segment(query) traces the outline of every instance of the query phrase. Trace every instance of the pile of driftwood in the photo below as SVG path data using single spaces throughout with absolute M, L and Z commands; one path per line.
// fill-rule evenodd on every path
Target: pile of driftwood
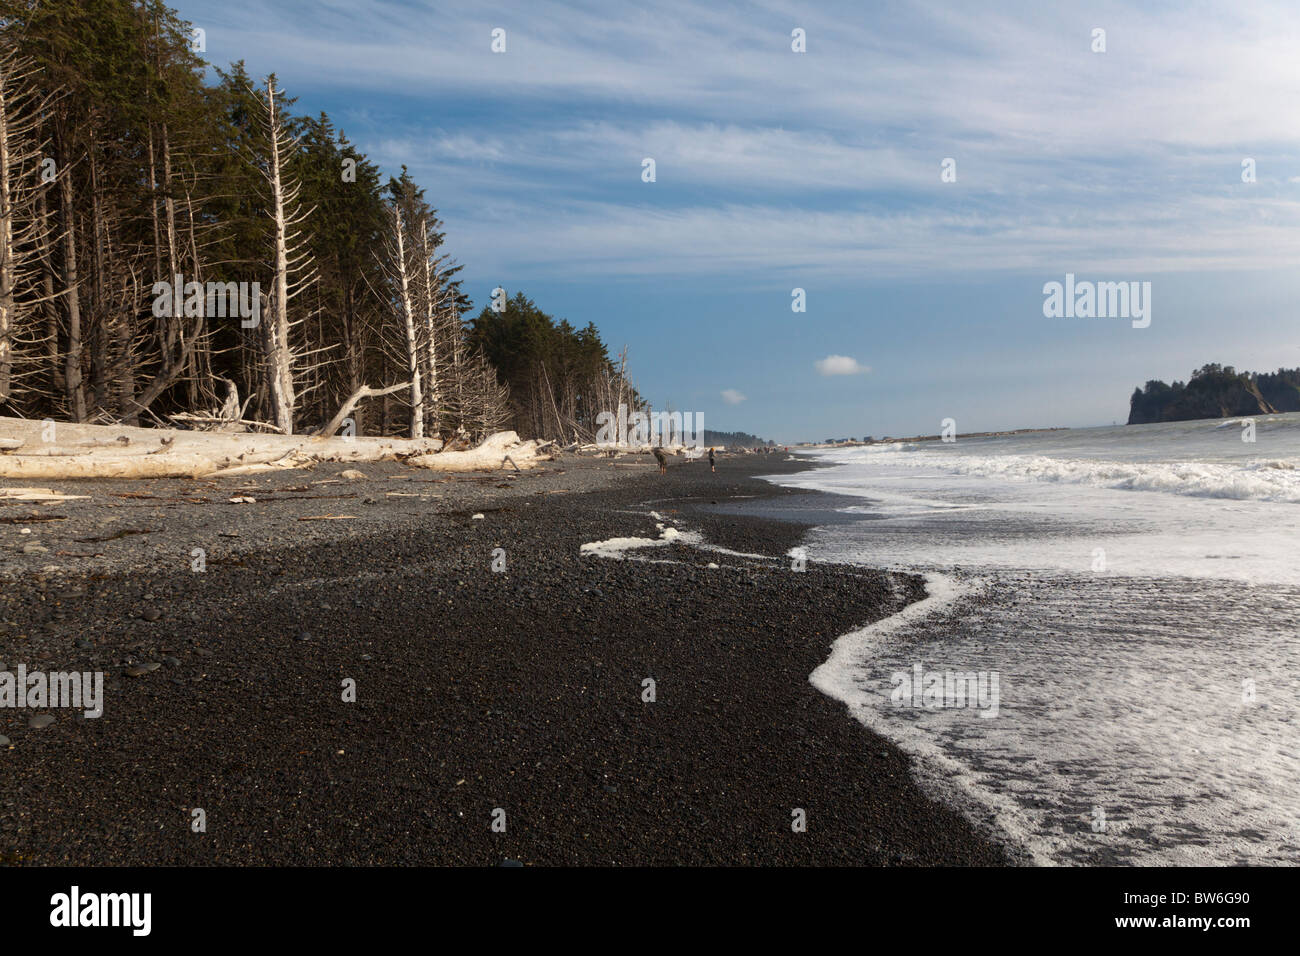
M 522 442 L 514 432 L 495 433 L 477 447 L 455 450 L 438 439 L 404 439 L 365 437 L 339 437 L 329 434 L 293 436 L 255 433 L 59 423 L 0 417 L 0 478 L 30 479 L 89 478 L 212 477 L 310 467 L 318 462 L 369 462 L 398 459 L 416 467 L 445 471 L 528 469 L 553 456 L 546 450 L 554 443 Z
M 687 460 L 697 460 L 707 455 L 707 449 L 679 446 L 653 446 L 649 444 L 573 443 L 562 450 L 567 453 L 590 457 L 620 458 L 626 455 L 641 456 L 652 454 L 656 447 L 668 455 L 683 457 Z M 716 447 L 714 452 L 722 452 L 722 447 Z
M 515 432 L 507 431 L 491 435 L 477 447 L 464 450 L 442 450 L 436 453 L 423 454 L 405 459 L 408 465 L 439 471 L 457 471 L 500 470 L 510 466 L 518 471 L 532 468 L 542 461 L 555 458 L 555 442 L 521 441 Z

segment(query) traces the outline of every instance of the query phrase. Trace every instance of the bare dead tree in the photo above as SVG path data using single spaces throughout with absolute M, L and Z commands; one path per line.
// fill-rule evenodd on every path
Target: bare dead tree
M 315 436 L 325 438 L 332 437 L 338 430 L 359 402 L 366 398 L 378 396 L 384 396 L 410 386 L 410 382 L 403 382 L 385 388 L 375 389 L 363 385 L 351 394 L 331 420 L 315 432 Z
M 313 210 L 303 210 L 298 201 L 302 185 L 285 169 L 296 148 L 296 141 L 289 134 L 277 105 L 276 77 L 271 73 L 258 97 L 264 111 L 261 117 L 266 137 L 266 153 L 262 171 L 270 191 L 270 208 L 273 230 L 270 268 L 272 273 L 271 291 L 267 296 L 267 311 L 261 318 L 265 388 L 274 424 L 286 434 L 293 434 L 295 403 L 295 352 L 291 340 L 290 303 L 315 280 L 315 272 L 304 232 L 299 228 Z
M 423 316 L 424 361 L 427 376 L 425 390 L 430 422 L 434 433 L 440 431 L 442 408 L 440 385 L 441 380 L 439 364 L 441 352 L 439 340 L 441 336 L 438 319 L 438 306 L 441 292 L 436 270 L 436 264 L 430 247 L 428 223 L 420 221 L 420 253 L 422 261 L 423 281 L 421 292 L 424 307 Z
M 51 97 L 36 95 L 33 80 L 36 71 L 31 60 L 20 55 L 7 36 L 0 39 L 0 405 L 10 403 L 23 378 L 35 371 L 39 358 L 19 355 L 21 347 L 39 344 L 42 338 L 39 324 L 43 305 L 52 304 L 55 295 L 52 288 L 41 294 L 42 266 L 49 254 L 50 232 L 38 201 L 44 170 L 42 160 L 45 145 L 39 135 L 40 118 Z
M 390 202 L 391 231 L 388 241 L 388 254 L 383 265 L 395 292 L 390 299 L 396 312 L 397 323 L 404 332 L 402 354 L 410 387 L 409 429 L 410 437 L 416 439 L 424 437 L 424 401 L 422 393 L 421 349 L 417 331 L 417 292 L 412 283 L 412 264 L 408 257 L 410 245 L 407 240 L 406 228 L 399 201 Z

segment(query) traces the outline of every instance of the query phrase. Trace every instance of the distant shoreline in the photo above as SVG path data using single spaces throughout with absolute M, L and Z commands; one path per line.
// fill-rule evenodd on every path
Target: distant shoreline
M 850 441 L 826 443 L 812 443 L 787 446 L 793 449 L 805 450 L 810 449 L 854 447 L 863 447 L 873 445 L 905 443 L 940 440 L 942 436 L 935 434 L 906 437 L 886 437 L 870 441 Z M 1027 428 L 1008 430 L 962 433 L 957 437 L 966 438 L 1001 437 L 1016 435 L 1071 430 L 1063 425 L 1056 427 Z

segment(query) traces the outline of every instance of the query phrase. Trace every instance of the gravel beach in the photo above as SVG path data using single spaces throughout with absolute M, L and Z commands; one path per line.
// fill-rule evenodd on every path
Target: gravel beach
M 0 669 L 103 671 L 104 716 L 58 708 L 47 727 L 31 727 L 31 710 L 0 709 L 0 863 L 23 865 L 498 865 L 511 860 L 527 865 L 985 865 L 1007 863 L 1004 851 L 916 788 L 906 755 L 865 729 L 807 682 L 837 636 L 893 612 L 924 594 L 916 578 L 813 563 L 797 574 L 783 554 L 800 541 L 804 525 L 709 510 L 746 497 L 796 495 L 754 477 L 808 466 L 773 455 L 720 458 L 715 476 L 704 462 L 673 460 L 662 478 L 650 456 L 558 460 L 526 474 L 444 476 L 392 464 L 358 465 L 364 479 L 342 479 L 338 465 L 238 479 L 56 482 L 57 490 L 89 499 L 0 505 Z M 672 543 L 620 560 L 579 553 L 584 541 L 660 534 L 650 511 L 707 543 L 756 558 Z M 806 812 L 807 832 L 791 831 L 796 808 Z M 654 680 L 655 701 L 643 701 L 645 679 Z M 355 703 L 343 700 L 347 681 L 355 681 Z M 190 826 L 201 807 L 207 832 Z

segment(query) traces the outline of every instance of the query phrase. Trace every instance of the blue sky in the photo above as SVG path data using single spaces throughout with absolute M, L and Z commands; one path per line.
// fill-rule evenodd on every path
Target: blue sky
M 274 70 L 301 112 L 325 111 L 387 173 L 407 165 L 439 211 L 477 308 L 497 284 L 578 325 L 594 321 L 613 351 L 627 344 L 636 385 L 657 406 L 702 412 L 709 428 L 749 430 L 780 441 L 932 433 L 950 416 L 962 431 L 1125 421 L 1131 388 L 1149 378 L 1178 379 L 1209 360 L 1259 370 L 1300 365 L 1296 305 L 1300 284 L 1300 7 L 1286 3 L 659 3 L 438 3 L 398 0 L 179 0 L 178 12 L 206 31 L 207 59 L 220 65 L 243 58 L 254 76 Z M 1151 281 L 1152 325 L 1135 330 L 1126 319 L 1045 319 L 1043 285 L 1069 273 L 1096 281 Z M 791 312 L 791 289 L 806 290 L 807 312 Z M 493 28 L 506 30 L 506 53 L 490 51 Z M 943 159 L 956 160 L 956 182 L 940 181 Z M 642 159 L 655 159 L 656 183 L 642 182 Z M 791 51 L 793 29 L 805 30 L 807 53 Z M 1105 53 L 1092 52 L 1094 28 L 1105 29 Z M 1257 181 L 1242 182 L 1242 160 L 1250 158 Z

